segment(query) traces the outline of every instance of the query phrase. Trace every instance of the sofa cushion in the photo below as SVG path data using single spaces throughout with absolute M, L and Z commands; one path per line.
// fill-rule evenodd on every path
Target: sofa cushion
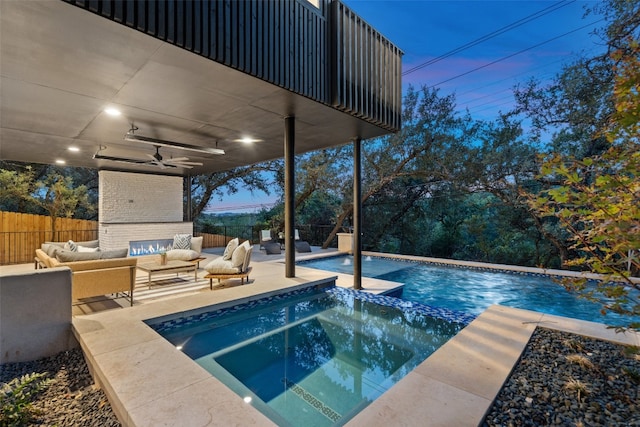
M 207 264 L 204 268 L 208 273 L 213 274 L 236 274 L 240 272 L 240 268 L 234 267 L 231 261 L 222 259 L 222 257 L 218 257 Z
M 238 247 L 239 243 L 239 238 L 235 238 L 228 242 L 222 257 L 225 260 L 230 260 L 234 251 Z
M 191 245 L 190 249 L 199 253 L 203 252 L 202 251 L 203 239 L 202 235 L 198 237 L 192 237 L 191 240 Z
M 98 258 L 103 259 L 123 258 L 127 257 L 129 250 L 128 248 L 123 248 L 121 249 L 117 249 L 105 251 L 97 252 L 101 256 Z
M 97 247 L 86 247 L 78 244 L 77 247 L 77 252 L 99 252 L 101 248 Z
M 246 251 L 242 267 L 242 272 L 246 272 L 248 268 L 250 263 L 253 246 L 249 246 L 249 247 Z
M 75 241 L 76 245 L 85 247 L 86 248 L 98 248 L 99 246 L 99 240 L 93 240 L 89 241 L 79 241 L 81 242 Z
M 56 259 L 61 262 L 71 262 L 92 260 L 96 260 L 100 258 L 101 254 L 100 252 L 76 252 L 60 249 L 56 253 Z
M 190 249 L 191 245 L 191 241 L 192 235 L 190 234 L 177 234 L 174 236 L 173 243 L 173 249 Z
M 189 261 L 198 258 L 200 255 L 200 253 L 190 249 L 173 249 L 166 252 L 167 258 L 169 260 L 176 260 Z

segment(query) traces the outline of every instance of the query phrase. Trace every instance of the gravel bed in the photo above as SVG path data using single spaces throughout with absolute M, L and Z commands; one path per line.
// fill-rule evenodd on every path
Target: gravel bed
M 636 355 L 625 355 L 624 346 L 573 334 L 555 331 L 543 328 L 537 328 L 517 365 L 500 392 L 484 420 L 483 426 L 618 426 L 640 426 L 640 358 Z
M 7 383 L 13 379 L 29 373 L 47 373 L 47 377 L 54 380 L 48 387 L 37 395 L 33 402 L 33 408 L 39 412 L 34 419 L 31 425 L 42 426 L 86 426 L 115 427 L 121 425 L 113 412 L 104 392 L 95 385 L 89 371 L 83 355 L 80 349 L 60 353 L 54 356 L 30 362 L 20 363 L 12 363 L 0 365 L 0 382 Z
M 640 357 L 624 355 L 624 346 L 543 328 L 537 328 L 518 363 L 485 418 L 482 426 L 611 426 L 640 427 Z M 26 373 L 47 372 L 55 381 L 35 398 L 34 407 L 42 412 L 31 425 L 48 426 L 120 426 L 103 392 L 95 386 L 81 351 L 77 349 L 33 362 L 0 365 L 0 382 L 7 382 Z

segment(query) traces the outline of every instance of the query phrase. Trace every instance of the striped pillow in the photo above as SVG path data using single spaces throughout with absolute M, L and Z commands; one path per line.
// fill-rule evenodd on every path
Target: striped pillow
M 77 246 L 75 242 L 71 240 L 69 240 L 69 241 L 65 243 L 63 249 L 73 252 L 77 252 Z

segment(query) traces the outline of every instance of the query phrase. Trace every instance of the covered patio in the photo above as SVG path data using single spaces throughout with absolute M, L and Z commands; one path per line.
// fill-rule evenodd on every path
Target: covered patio
M 401 51 L 338 0 L 255 2 L 194 1 L 126 2 L 62 0 L 58 1 L 2 2 L 2 48 L 1 159 L 183 177 L 188 184 L 190 176 L 285 157 L 285 215 L 286 277 L 296 276 L 293 257 L 295 154 L 352 142 L 359 148 L 360 141 L 396 131 L 400 128 L 401 94 Z M 358 228 L 359 197 L 353 221 Z M 359 244 L 359 227 L 355 234 Z

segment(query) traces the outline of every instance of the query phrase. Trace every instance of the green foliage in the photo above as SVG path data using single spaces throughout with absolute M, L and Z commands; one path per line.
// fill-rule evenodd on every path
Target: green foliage
M 640 247 L 640 142 L 638 135 L 640 115 L 640 64 L 639 59 L 640 49 L 636 41 L 631 40 L 628 47 L 631 54 L 627 58 L 620 50 L 616 54 L 618 61 L 615 93 L 616 99 L 616 113 L 612 116 L 610 124 L 603 132 L 609 142 L 609 148 L 600 155 L 578 158 L 557 153 L 546 157 L 540 172 L 558 184 L 539 196 L 530 198 L 530 205 L 542 215 L 555 217 L 570 237 L 575 255 L 565 264 L 602 275 L 595 288 L 586 286 L 585 279 L 566 279 L 562 282 L 567 288 L 575 290 L 588 299 L 602 303 L 602 312 L 612 311 L 621 314 L 639 316 L 640 312 L 640 302 L 638 298 L 640 283 L 631 276 L 640 270 L 638 251 Z M 640 330 L 640 323 L 632 322 L 627 326 L 631 329 Z
M 0 426 L 20 426 L 28 424 L 36 414 L 32 407 L 32 400 L 35 395 L 49 386 L 53 380 L 46 378 L 47 373 L 31 373 L 12 380 L 8 383 L 2 385 L 0 389 Z

